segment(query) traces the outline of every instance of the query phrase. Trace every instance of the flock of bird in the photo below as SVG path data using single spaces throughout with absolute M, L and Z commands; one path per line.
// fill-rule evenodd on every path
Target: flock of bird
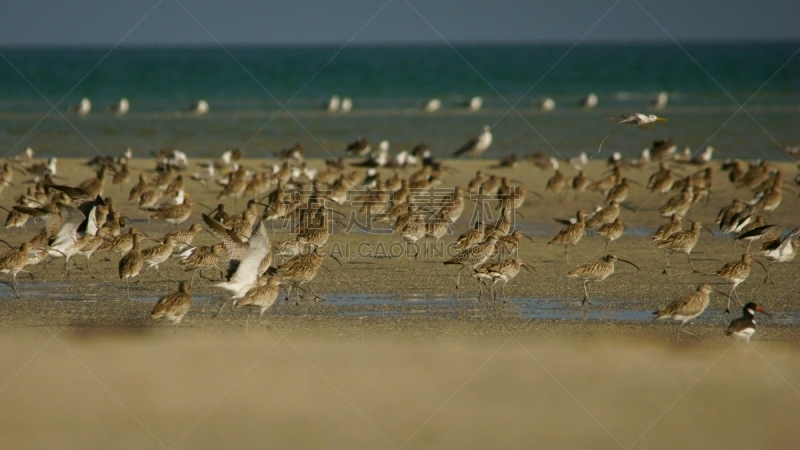
M 418 242 L 429 239 L 440 240 L 463 214 L 469 194 L 497 203 L 498 219 L 488 223 L 481 213 L 471 228 L 452 242 L 453 253 L 442 263 L 457 266 L 456 289 L 463 270 L 494 298 L 505 297 L 505 286 L 523 270 L 536 269 L 516 256 L 523 237 L 534 241 L 514 228 L 514 217 L 529 193 L 542 197 L 510 178 L 478 171 L 465 187 L 457 186 L 433 201 L 423 194 L 439 187 L 453 169 L 433 157 L 430 149 L 423 144 L 390 158 L 388 141 L 381 142 L 375 150 L 365 138 L 359 138 L 344 149 L 349 155 L 366 157 L 363 161 L 326 160 L 324 169 L 313 169 L 305 164 L 303 147 L 299 144 L 274 154 L 280 162 L 255 169 L 244 164 L 241 150 L 227 151 L 217 159 L 199 164 L 200 169 L 190 174 L 188 155 L 171 147 L 154 153 L 156 164 L 152 178 L 143 171 L 132 181 L 130 149 L 118 157 L 97 157 L 86 163 L 96 169 L 96 175 L 72 187 L 58 183 L 57 160 L 36 161 L 32 148 L 6 162 L 0 176 L 0 191 L 13 184 L 15 171 L 31 176 L 34 186 L 18 194 L 5 222 L 6 228 L 22 227 L 34 218 L 43 221 L 44 227 L 33 237 L 0 256 L 0 273 L 11 274 L 10 286 L 18 297 L 17 275 L 32 274 L 25 268 L 63 257 L 68 276 L 78 255 L 85 257 L 87 273 L 94 276 L 89 264 L 94 254 L 119 254 L 118 273 L 130 298 L 130 281 L 140 282 L 151 268 L 164 279 L 159 266 L 173 259 L 192 276 L 179 283 L 177 291 L 161 297 L 151 313 L 155 319 L 164 317 L 177 326 L 191 307 L 191 287 L 197 277 L 213 281 L 213 286 L 227 293 L 232 308 L 258 307 L 261 316 L 275 303 L 283 286 L 288 301 L 293 291 L 297 303 L 310 292 L 316 300 L 323 299 L 309 286 L 328 257 L 341 265 L 339 259 L 324 250 L 341 213 L 337 207 L 348 205 L 372 227 L 383 223 L 409 247 L 418 248 L 412 258 L 419 256 Z M 653 142 L 640 159 L 626 160 L 616 154 L 609 157 L 607 177 L 591 181 L 581 170 L 588 161 L 584 154 L 567 162 L 577 171 L 574 177 L 564 176 L 556 159 L 538 153 L 527 157 L 534 165 L 554 171 L 543 187 L 559 201 L 567 201 L 567 190 L 579 199 L 587 190 L 601 195 L 606 203 L 590 212 L 579 210 L 573 219 L 558 219 L 566 225 L 547 244 L 564 245 L 565 261 L 569 264 L 568 248 L 576 246 L 585 234 L 593 230 L 609 244 L 623 236 L 625 225 L 620 214 L 634 182 L 623 175 L 625 170 L 659 163 L 644 188 L 659 196 L 675 192 L 657 211 L 668 220 L 651 238 L 665 253 L 665 275 L 670 267 L 670 254 L 684 253 L 692 270 L 691 252 L 707 228 L 695 221 L 684 231 L 682 221 L 697 203 L 707 201 L 712 194 L 711 150 L 696 158 L 684 158 L 670 138 Z M 735 288 L 749 277 L 752 261 L 764 266 L 769 282 L 771 265 L 791 261 L 797 253 L 799 227 L 784 235 L 781 227 L 764 220 L 780 205 L 784 184 L 781 171 L 765 162 L 727 161 L 721 165 L 736 188 L 748 189 L 754 194 L 751 200 L 734 200 L 720 211 L 716 221 L 721 233 L 734 235 L 734 243 L 748 244 L 741 260 L 728 263 L 717 274 L 732 286 L 727 294 L 706 285 L 658 310 L 655 318 L 678 320 L 677 339 L 685 323 L 704 313 L 713 291 L 740 302 Z M 127 224 L 131 221 L 110 196 L 104 196 L 109 177 L 113 185 L 132 184 L 127 200 L 152 220 L 172 225 L 173 230 L 156 239 Z M 639 271 L 637 264 L 609 253 L 600 259 L 568 271 L 567 276 L 583 280 L 583 303 L 591 303 L 587 284 L 602 282 L 615 272 L 615 262 L 624 262 Z M 186 190 L 184 175 L 195 182 L 198 191 L 211 186 L 221 203 L 200 215 L 205 228 L 196 222 L 186 229 L 178 228 L 195 215 L 195 203 Z M 743 317 L 732 322 L 727 332 L 748 339 L 755 330 L 755 312 L 765 313 L 758 304 L 743 304 Z M 492 136 L 489 126 L 455 152 L 454 157 L 478 156 L 491 146 Z M 619 117 L 618 123 L 648 128 L 662 119 L 652 115 L 632 114 Z M 271 241 L 267 230 L 275 223 L 289 224 L 291 239 Z M 210 246 L 192 244 L 200 231 L 209 232 L 218 242 Z M 236 213 L 227 213 L 224 201 L 232 198 Z M 392 177 L 383 178 L 380 167 L 394 168 Z M 757 251 L 749 253 L 753 241 L 761 241 Z M 692 173 L 686 169 L 693 164 L 700 168 Z M 766 267 L 756 256 L 769 260 Z M 239 200 L 247 203 L 238 211 Z
M 331 114 L 348 114 L 353 108 L 353 100 L 349 97 L 341 97 L 337 95 L 333 95 L 320 106 L 324 111 Z M 130 101 L 124 97 L 105 108 L 105 113 L 120 116 L 127 114 L 130 109 Z M 81 116 L 87 116 L 92 110 L 92 101 L 85 97 L 78 102 L 68 107 L 68 112 Z M 622 118 L 625 122 L 648 128 L 655 120 L 653 115 L 632 114 L 627 118 Z M 458 105 L 461 109 L 472 112 L 480 111 L 483 106 L 484 101 L 481 96 L 473 96 Z M 440 110 L 444 104 L 440 98 L 431 98 L 419 103 L 419 108 L 425 113 L 434 113 Z M 187 111 L 195 115 L 203 115 L 210 111 L 209 103 L 201 98 L 188 106 Z M 556 110 L 556 103 L 551 97 L 532 100 L 531 105 L 544 112 Z M 599 100 L 596 94 L 590 93 L 578 101 L 578 107 L 585 109 L 592 109 L 597 106 Z M 668 93 L 660 92 L 652 102 L 648 105 L 650 109 L 658 111 L 666 107 L 668 100 Z

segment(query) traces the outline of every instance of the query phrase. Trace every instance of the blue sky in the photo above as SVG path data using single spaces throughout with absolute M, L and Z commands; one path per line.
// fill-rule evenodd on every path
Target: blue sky
M 343 43 L 352 39 L 354 43 L 414 42 L 520 42 L 575 41 L 585 35 L 585 41 L 721 40 L 800 40 L 800 0 L 757 1 L 749 0 L 603 0 L 589 1 L 563 0 L 542 2 L 453 0 L 439 1 L 409 0 L 286 1 L 280 2 L 185 0 L 110 1 L 106 0 L 34 0 L 23 2 L 4 3 L 0 17 L 0 45 L 112 45 L 120 41 L 124 45 L 213 45 L 215 38 L 225 44 Z

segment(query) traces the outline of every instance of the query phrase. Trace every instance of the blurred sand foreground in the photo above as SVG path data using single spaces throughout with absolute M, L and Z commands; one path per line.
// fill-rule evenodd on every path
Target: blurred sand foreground
M 797 448 L 800 444 L 800 391 L 800 360 L 795 343 L 754 341 L 751 346 L 731 341 L 676 347 L 630 335 L 612 340 L 607 331 L 574 337 L 548 329 L 548 337 L 536 334 L 537 325 L 481 338 L 461 333 L 447 337 L 408 334 L 396 338 L 376 333 L 350 334 L 332 328 L 325 332 L 308 333 L 285 327 L 281 329 L 252 328 L 249 333 L 158 328 L 133 334 L 66 327 L 6 329 L 0 334 L 0 423 L 0 448 L 507 448 Z

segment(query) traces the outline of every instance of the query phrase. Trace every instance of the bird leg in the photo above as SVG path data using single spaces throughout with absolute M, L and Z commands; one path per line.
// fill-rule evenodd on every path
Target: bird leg
M 14 291 L 16 297 L 19 298 L 16 281 L 16 273 L 13 273 L 12 276 L 12 287 Z
M 672 253 L 669 250 L 665 249 L 666 263 L 666 264 L 662 272 L 662 274 L 667 274 L 667 269 L 669 268 L 670 258 Z
M 217 317 L 222 311 L 226 305 L 229 299 L 225 299 L 221 307 L 216 313 L 211 316 L 212 319 Z M 233 310 L 233 307 L 232 308 Z
M 771 280 L 770 277 L 771 265 L 772 265 L 774 261 L 770 261 L 767 266 L 767 271 L 766 276 L 764 282 L 765 284 Z
M 584 298 L 581 304 L 583 306 L 587 301 L 591 306 L 592 304 L 588 295 L 587 286 L 589 280 L 584 280 L 583 285 L 584 294 Z
M 568 245 L 565 245 L 564 250 L 565 257 L 566 259 L 567 265 L 569 265 L 569 261 L 567 249 L 568 249 Z
M 693 273 L 701 273 L 697 270 L 696 270 L 692 264 L 690 257 L 690 252 L 687 252 L 686 254 L 687 258 L 687 262 L 688 262 L 690 266 L 693 271 Z
M 126 293 L 127 299 L 130 299 L 129 288 L 129 278 L 126 278 Z
M 322 301 L 326 300 L 325 299 L 317 294 L 309 284 L 307 287 L 314 295 L 314 298 L 315 302 Z
M 460 275 L 461 269 L 462 271 L 464 267 L 462 264 L 457 274 L 456 289 L 459 289 L 460 285 Z
M 507 285 L 508 280 L 505 280 L 504 283 L 501 288 L 501 293 L 503 298 L 503 302 L 506 303 L 507 301 L 507 299 L 504 290 L 506 283 Z

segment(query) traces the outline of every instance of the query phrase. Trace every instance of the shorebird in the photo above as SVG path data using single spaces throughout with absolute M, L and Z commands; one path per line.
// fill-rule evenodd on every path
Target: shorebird
M 251 237 L 247 244 L 246 252 L 243 257 L 232 262 L 229 272 L 229 280 L 214 284 L 214 287 L 220 288 L 232 295 L 223 304 L 223 308 L 228 300 L 235 300 L 243 297 L 249 290 L 255 286 L 256 281 L 260 275 L 259 268 L 263 259 L 270 253 L 270 244 L 266 229 L 263 222 L 260 222 L 256 231 Z
M 567 264 L 569 265 L 569 262 L 567 250 L 570 245 L 575 246 L 584 234 L 585 228 L 585 219 L 588 215 L 582 211 L 578 211 L 576 217 L 576 222 L 565 227 L 548 243 L 548 245 L 553 244 L 564 245 L 564 251 Z
M 587 289 L 588 282 L 599 282 L 604 280 L 609 276 L 614 273 L 614 262 L 619 261 L 627 263 L 640 270 L 638 266 L 631 262 L 609 254 L 595 262 L 591 262 L 572 270 L 568 273 L 568 277 L 577 277 L 583 279 L 583 283 L 584 297 L 582 301 L 582 305 L 587 302 L 591 305 Z
M 166 208 L 165 209 L 156 211 L 152 216 L 154 219 L 161 220 L 174 225 L 176 231 L 178 226 L 178 225 L 188 219 L 192 213 L 192 201 L 188 198 L 184 198 L 183 203 Z
M 17 289 L 16 277 L 18 273 L 23 272 L 28 273 L 33 280 L 33 274 L 30 272 L 23 269 L 30 263 L 29 254 L 31 247 L 30 243 L 26 242 L 11 250 L 0 257 L 0 273 L 8 274 L 12 274 L 12 287 L 17 298 L 20 298 Z
M 562 201 L 561 200 L 561 192 L 567 184 L 567 178 L 557 169 L 556 169 L 553 176 L 549 179 L 547 181 L 545 189 L 546 191 L 550 191 L 554 193 L 558 202 Z
M 424 112 L 431 113 L 438 111 L 441 108 L 442 104 L 441 100 L 437 98 L 429 99 L 423 103 L 422 108 Z
M 679 340 L 679 335 L 684 325 L 689 321 L 697 317 L 703 313 L 709 305 L 711 292 L 715 292 L 721 295 L 727 295 L 714 289 L 706 284 L 698 286 L 696 292 L 677 299 L 673 301 L 666 306 L 654 312 L 655 316 L 653 320 L 671 319 L 680 322 L 676 331 L 676 345 Z M 694 334 L 684 330 L 684 332 L 696 338 Z
M 618 218 L 614 220 L 614 222 L 605 224 L 601 226 L 597 233 L 600 236 L 606 241 L 606 245 L 605 250 L 607 253 L 610 242 L 615 240 L 622 236 L 624 230 L 624 226 L 621 219 Z
M 690 254 L 692 250 L 698 241 L 701 227 L 707 229 L 713 236 L 713 232 L 704 227 L 698 222 L 692 222 L 692 226 L 691 230 L 679 231 L 672 234 L 657 245 L 658 248 L 664 248 L 666 253 L 666 264 L 662 273 L 666 274 L 669 267 L 670 256 L 676 251 L 683 252 L 687 255 L 687 260 L 694 273 L 698 272 L 691 263 Z
M 673 170 L 667 167 L 666 163 L 662 161 L 659 166 L 659 170 L 653 173 L 649 178 L 646 187 L 649 190 L 654 193 L 659 193 L 664 194 L 671 191 L 677 179 Z
M 611 118 L 608 120 L 619 120 L 618 124 L 627 124 L 646 129 L 653 129 L 654 123 L 660 121 L 666 121 L 666 119 L 651 114 L 649 115 L 638 113 L 631 113 L 622 115 L 616 118 Z
M 179 264 L 184 267 L 184 270 L 193 270 L 192 276 L 190 282 L 191 284 L 196 273 L 199 271 L 201 278 L 203 268 L 214 267 L 221 271 L 219 265 L 226 260 L 228 256 L 222 244 L 215 244 L 210 247 L 202 246 L 190 247 L 179 254 Z
M 371 145 L 368 140 L 360 136 L 356 140 L 346 146 L 345 151 L 352 156 L 365 156 L 370 153 L 372 149 Z
M 168 238 L 172 238 L 176 249 L 180 251 L 191 245 L 198 232 L 202 229 L 200 225 L 195 223 L 191 225 L 188 230 L 176 230 L 168 233 L 162 237 L 161 241 L 164 242 Z
M 76 114 L 82 116 L 88 115 L 92 108 L 91 101 L 87 98 L 82 98 L 79 103 L 74 104 L 69 107 L 69 113 Z
M 651 237 L 651 241 L 660 242 L 665 240 L 674 233 L 682 230 L 682 226 L 681 221 L 682 217 L 677 214 L 673 214 L 670 221 L 665 224 L 661 225 L 657 230 L 655 234 Z
M 119 275 L 120 279 L 125 279 L 126 285 L 126 294 L 128 299 L 130 299 L 129 290 L 129 283 L 130 279 L 138 276 L 142 269 L 144 260 L 141 252 L 139 248 L 139 238 L 138 234 L 133 234 L 133 242 L 131 250 L 120 259 L 119 266 Z
M 590 92 L 587 96 L 580 100 L 579 105 L 581 107 L 584 109 L 592 109 L 597 106 L 598 102 L 598 98 L 596 94 Z
M 307 253 L 297 255 L 277 268 L 276 272 L 280 275 L 281 279 L 290 283 L 289 287 L 287 290 L 286 300 L 288 300 L 291 290 L 295 289 L 297 298 L 297 292 L 303 284 L 307 283 L 314 279 L 325 257 L 329 256 L 335 260 L 341 265 L 341 261 L 333 255 L 323 252 L 321 249 L 317 248 L 312 251 Z M 308 287 L 317 299 L 322 299 L 310 286 Z
M 535 106 L 537 106 L 540 111 L 545 112 L 553 111 L 556 107 L 556 102 L 551 98 L 547 97 L 540 99 L 536 100 L 533 102 Z
M 235 307 L 239 308 L 253 306 L 260 308 L 259 318 L 261 318 L 264 314 L 275 302 L 279 294 L 279 286 L 283 283 L 280 279 L 273 277 L 268 278 L 259 278 L 254 287 L 249 290 L 242 298 L 234 302 Z M 249 313 L 248 320 L 249 322 Z
M 756 322 L 754 317 L 756 312 L 759 312 L 766 315 L 770 315 L 758 305 L 752 302 L 750 302 L 743 306 L 743 316 L 732 321 L 729 325 L 726 331 L 726 335 L 730 336 L 733 335 L 744 340 L 749 343 L 751 336 L 756 332 Z
M 694 189 L 692 185 L 687 183 L 683 188 L 680 194 L 671 198 L 663 205 L 658 209 L 662 217 L 668 217 L 676 213 L 684 218 L 691 207 L 694 196 Z
M 130 101 L 124 97 L 115 103 L 110 105 L 106 108 L 106 112 L 110 114 L 118 115 L 122 115 L 126 114 L 129 110 L 130 106 Z
M 499 237 L 496 246 L 498 258 L 502 258 L 506 255 L 513 255 L 518 249 L 521 237 L 524 237 L 534 243 L 533 239 L 529 236 L 524 234 L 519 230 L 515 230 L 509 235 Z
M 734 295 L 737 301 L 742 304 L 738 297 L 738 293 L 736 291 L 736 287 L 747 279 L 751 270 L 750 262 L 754 260 L 764 268 L 765 272 L 767 270 L 761 262 L 754 258 L 749 253 L 745 253 L 742 257 L 741 261 L 728 262 L 723 268 L 718 271 L 717 275 L 729 282 L 732 285 L 731 290 L 728 295 L 728 304 L 725 311 L 727 313 L 731 312 L 729 310 L 731 295 Z
M 488 149 L 492 142 L 493 137 L 489 126 L 485 125 L 482 132 L 475 138 L 470 140 L 454 153 L 454 156 L 462 156 L 467 155 L 475 157 L 479 156 Z
M 576 198 L 580 199 L 583 193 L 586 189 L 592 183 L 590 179 L 586 176 L 582 170 L 579 170 L 577 174 L 573 178 L 571 182 L 571 186 L 574 192 Z
M 121 234 L 113 238 L 107 238 L 107 241 L 98 248 L 97 251 L 108 251 L 123 254 L 130 252 L 133 246 L 134 234 L 143 237 L 148 237 L 144 233 L 140 232 L 137 228 L 133 227 L 128 230 L 128 233 Z
M 650 106 L 655 110 L 661 110 L 665 108 L 668 102 L 668 94 L 662 91 L 658 93 L 655 99 L 651 101 Z
M 764 283 L 770 282 L 770 270 L 773 263 L 780 263 L 789 262 L 793 260 L 797 253 L 798 246 L 800 246 L 795 238 L 800 232 L 800 227 L 797 227 L 781 240 L 776 239 L 770 242 L 765 241 L 762 237 L 762 250 L 758 253 L 764 256 L 771 261 L 767 266 L 767 274 Z
M 612 222 L 617 219 L 620 213 L 620 209 L 619 202 L 613 199 L 607 206 L 599 210 L 586 220 L 585 228 L 593 229 Z
M 191 104 L 188 109 L 190 113 L 197 115 L 202 115 L 208 113 L 210 108 L 207 101 L 201 99 Z
M 174 237 L 168 236 L 163 241 L 163 243 L 145 249 L 141 251 L 143 262 L 146 266 L 140 278 L 137 282 L 138 284 L 142 280 L 149 269 L 155 267 L 157 273 L 163 277 L 169 279 L 160 273 L 158 266 L 168 260 L 172 254 L 175 242 Z
M 480 279 L 485 279 L 490 285 L 490 293 L 493 289 L 493 299 L 495 299 L 497 294 L 495 284 L 499 281 L 503 281 L 501 288 L 501 294 L 505 303 L 506 299 L 504 291 L 505 285 L 512 279 L 518 275 L 522 267 L 529 271 L 536 269 L 531 265 L 518 258 L 511 258 L 497 263 L 475 267 L 473 277 L 477 277 Z
M 461 266 L 457 275 L 456 289 L 460 288 L 460 273 L 465 267 L 469 266 L 471 270 L 487 261 L 495 253 L 497 240 L 497 236 L 491 236 L 486 240 L 472 246 L 460 252 L 448 260 L 443 263 L 446 265 L 451 265 L 456 264 Z
M 165 317 L 174 325 L 178 325 L 191 308 L 191 298 L 190 285 L 185 281 L 181 281 L 176 292 L 165 295 L 158 300 L 152 311 L 151 316 L 156 320 Z
M 463 233 L 456 241 L 453 248 L 458 251 L 463 251 L 484 240 L 485 232 L 485 224 L 480 221 L 476 221 L 473 229 L 471 229 Z
M 474 96 L 464 103 L 464 107 L 468 110 L 474 112 L 480 110 L 482 106 L 483 102 L 483 98 L 479 96 Z
M 761 235 L 756 233 L 749 233 L 766 226 L 767 225 L 765 221 L 761 215 L 757 215 L 755 220 L 751 222 L 740 230 L 735 237 L 735 241 L 743 240 L 748 242 L 746 253 L 750 253 L 750 248 L 753 241 L 761 237 Z

